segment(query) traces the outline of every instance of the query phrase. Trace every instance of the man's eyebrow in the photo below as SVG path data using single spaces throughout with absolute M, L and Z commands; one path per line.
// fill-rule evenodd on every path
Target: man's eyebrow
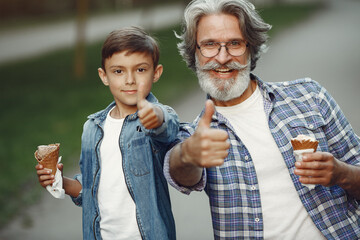
M 209 38 L 210 39 L 204 39 L 198 43 L 200 43 L 200 44 L 204 43 L 213 42 L 224 42 L 222 41 L 217 41 L 213 39 Z M 225 42 L 238 41 L 245 41 L 244 39 L 240 38 L 231 38 L 232 39 L 228 39 L 228 41 Z

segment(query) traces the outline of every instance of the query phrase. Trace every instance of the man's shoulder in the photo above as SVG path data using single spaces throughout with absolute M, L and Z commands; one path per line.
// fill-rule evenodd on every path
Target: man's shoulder
M 281 82 L 269 82 L 263 83 L 269 87 L 277 88 L 282 87 L 286 88 L 291 87 L 299 87 L 305 85 L 319 85 L 319 83 L 309 77 L 304 77 L 306 78 L 301 78 L 293 80 Z
M 268 91 L 269 92 L 281 94 L 282 93 L 295 93 L 297 92 L 302 94 L 309 93 L 319 93 L 322 87 L 318 82 L 308 77 L 305 78 L 301 78 L 294 80 L 282 82 L 269 82 L 263 83 L 263 88 L 267 89 Z

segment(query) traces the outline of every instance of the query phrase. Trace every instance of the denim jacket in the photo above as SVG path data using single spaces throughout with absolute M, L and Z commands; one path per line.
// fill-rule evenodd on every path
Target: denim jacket
M 164 157 L 169 145 L 175 138 L 178 132 L 179 125 L 177 115 L 173 109 L 167 106 L 161 105 L 151 92 L 146 100 L 158 106 L 163 110 L 164 116 L 164 123 L 158 128 L 150 130 L 145 129 L 141 124 L 136 113 L 129 115 L 125 118 L 119 139 L 119 146 L 123 157 L 122 161 L 124 176 L 129 192 L 135 203 L 136 207 L 136 216 L 139 229 L 143 239 L 175 239 L 175 225 L 171 209 L 171 206 L 167 183 L 163 175 L 163 167 Z M 100 173 L 100 147 L 103 136 L 103 128 L 104 122 L 109 111 L 116 105 L 113 101 L 106 109 L 89 116 L 87 121 L 84 125 L 81 148 L 80 165 L 81 174 L 76 175 L 75 179 L 79 181 L 82 186 L 82 190 L 77 198 L 72 198 L 75 204 L 82 207 L 83 229 L 83 239 L 101 239 L 100 228 L 100 217 L 97 195 L 99 185 Z

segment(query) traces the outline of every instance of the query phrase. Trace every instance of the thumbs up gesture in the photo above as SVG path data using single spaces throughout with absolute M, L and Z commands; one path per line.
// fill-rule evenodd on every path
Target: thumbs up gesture
M 197 128 L 194 134 L 190 137 L 183 143 L 182 150 L 182 159 L 184 162 L 191 163 L 196 166 L 201 167 L 212 167 L 222 165 L 224 161 L 228 154 L 228 150 L 230 147 L 230 143 L 226 140 L 228 139 L 228 135 L 226 131 L 219 129 L 210 128 L 211 119 L 215 111 L 214 105 L 212 101 L 208 100 L 205 106 L 205 110 L 204 114 L 200 120 Z
M 144 83 L 140 83 L 138 86 L 137 95 L 137 100 L 138 116 L 142 125 L 147 129 L 151 129 L 156 128 L 162 125 L 164 118 L 164 116 L 162 110 L 158 107 L 151 103 L 146 100 L 146 96 L 149 94 L 145 91 Z

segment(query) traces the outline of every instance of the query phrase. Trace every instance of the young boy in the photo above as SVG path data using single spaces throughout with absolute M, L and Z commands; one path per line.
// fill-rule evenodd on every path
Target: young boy
M 162 65 L 158 65 L 159 57 L 159 49 L 156 41 L 141 29 L 133 27 L 111 32 L 102 46 L 102 67 L 97 70 L 104 85 L 108 86 L 114 98 L 113 102 L 105 109 L 89 116 L 83 130 L 80 163 L 81 174 L 76 175 L 74 179 L 63 177 L 63 186 L 65 193 L 72 197 L 75 204 L 83 207 L 83 239 L 175 239 L 175 227 L 170 202 L 167 183 L 163 175 L 163 159 L 169 145 L 175 138 L 178 131 L 178 117 L 172 108 L 160 104 L 151 92 L 152 83 L 158 82 L 163 70 Z M 40 184 L 44 187 L 54 182 L 54 176 L 39 163 L 36 167 Z M 63 167 L 60 163 L 58 168 L 62 171 Z

